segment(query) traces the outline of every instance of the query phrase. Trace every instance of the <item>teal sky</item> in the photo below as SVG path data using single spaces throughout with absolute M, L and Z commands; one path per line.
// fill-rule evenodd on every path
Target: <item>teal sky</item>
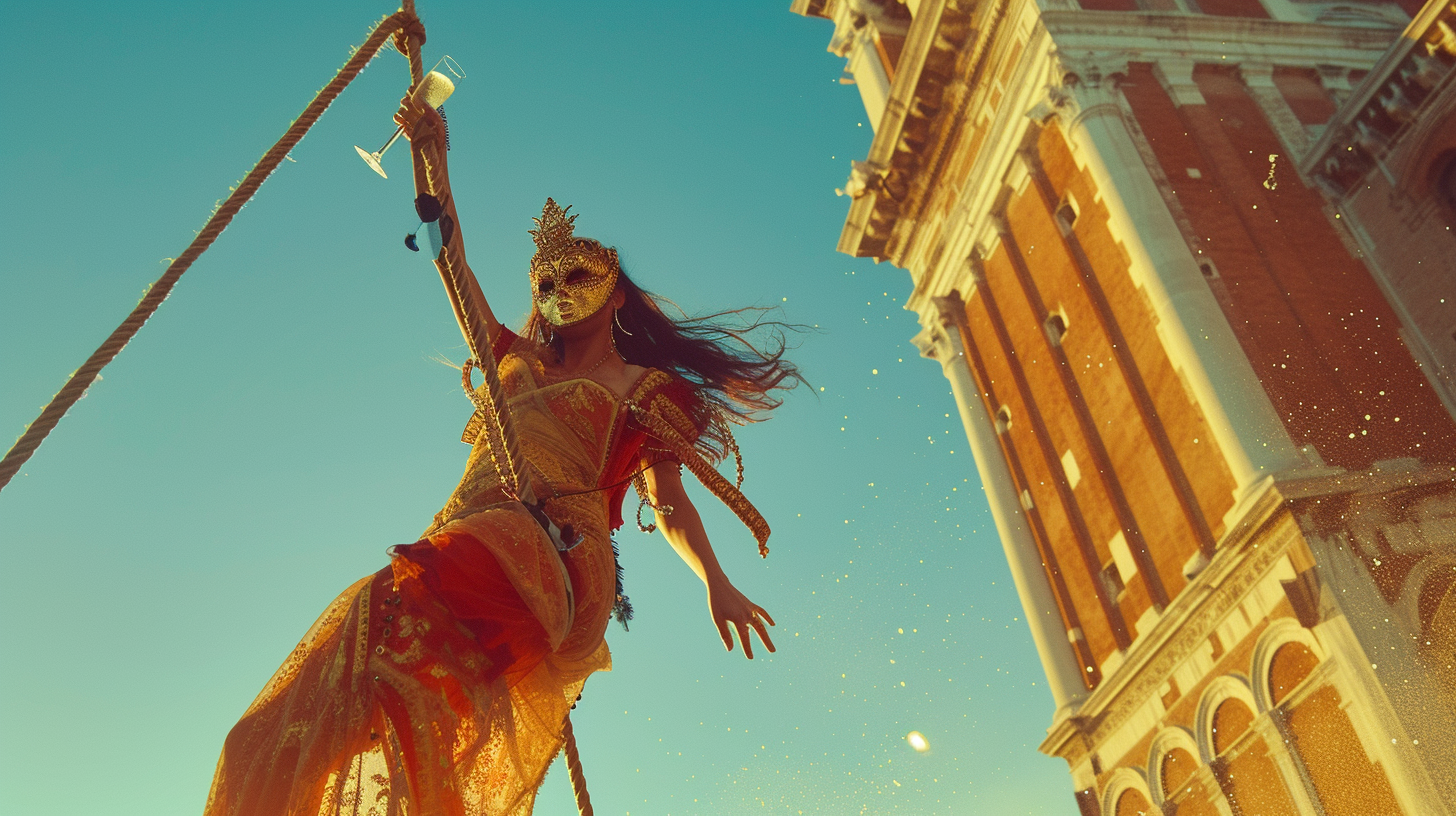
M 573 719 L 599 814 L 1074 814 L 1066 766 L 1036 753 L 1052 707 L 940 366 L 917 357 L 905 272 L 834 253 L 848 201 L 833 194 L 872 139 L 856 89 L 837 84 L 842 61 L 825 52 L 829 24 L 791 15 L 787 2 L 481 3 L 421 1 L 428 64 L 448 52 L 469 72 L 446 107 L 452 129 L 451 169 L 470 260 L 499 316 L 518 327 L 527 307 L 528 225 L 548 195 L 580 212 L 579 230 L 618 247 L 633 278 L 695 312 L 759 304 L 810 327 L 793 355 L 815 387 L 796 391 L 771 421 L 741 430 L 748 493 L 774 527 L 771 557 L 760 562 L 746 529 L 702 490 L 697 499 L 729 576 L 776 617 L 778 654 L 749 663 L 716 642 L 699 584 L 661 539 L 624 528 L 619 537 L 636 621 L 608 632 L 617 668 L 592 679 Z M 409 76 L 403 58 L 385 52 L 350 87 L 60 426 L 0 497 L 6 626 L 0 627 L 0 802 L 26 816 L 199 814 L 225 733 L 332 597 L 385 562 L 385 547 L 414 540 L 457 483 L 468 449 L 457 440 L 471 409 L 449 367 L 467 356 L 434 269 L 400 241 L 416 225 L 405 146 L 387 156 L 388 182 L 368 171 L 351 147 L 382 144 Z M 29 5 L 0 53 L 6 121 L 0 165 L 0 432 L 8 445 L 201 227 L 208 214 L 392 6 L 362 2 L 76 3 Z M 538 814 L 573 813 L 566 775 L 555 768 L 544 783 Z M 912 728 L 926 734 L 932 751 L 917 755 L 903 739 Z

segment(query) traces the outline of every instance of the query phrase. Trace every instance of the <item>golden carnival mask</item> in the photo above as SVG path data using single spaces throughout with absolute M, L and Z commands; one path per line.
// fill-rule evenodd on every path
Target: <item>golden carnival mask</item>
M 540 218 L 533 219 L 538 228 L 530 231 L 538 248 L 531 261 L 530 274 L 533 300 L 538 310 L 549 323 L 558 327 L 573 325 L 589 317 L 604 306 L 614 291 L 620 267 L 616 250 L 604 247 L 596 240 L 573 237 L 575 215 L 570 216 L 549 197 Z

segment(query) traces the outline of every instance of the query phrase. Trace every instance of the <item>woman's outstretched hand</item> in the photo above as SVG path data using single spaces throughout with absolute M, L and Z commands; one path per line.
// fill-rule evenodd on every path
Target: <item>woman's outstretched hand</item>
M 764 624 L 775 625 L 770 615 L 761 607 L 751 601 L 725 578 L 710 582 L 708 586 L 708 604 L 711 617 L 727 650 L 731 652 L 735 646 L 732 632 L 736 629 L 737 639 L 741 642 L 746 658 L 753 659 L 753 653 L 749 632 L 750 625 L 769 652 L 774 652 L 775 648 Z
M 737 589 L 725 575 L 714 554 L 698 512 L 683 487 L 678 467 L 672 460 L 663 460 L 646 470 L 648 491 L 657 510 L 655 514 L 656 524 L 664 536 L 705 585 L 710 616 L 726 649 L 731 652 L 734 648 L 734 630 L 748 660 L 754 658 L 749 629 L 753 629 L 769 652 L 776 651 L 766 627 L 775 625 L 771 616 Z

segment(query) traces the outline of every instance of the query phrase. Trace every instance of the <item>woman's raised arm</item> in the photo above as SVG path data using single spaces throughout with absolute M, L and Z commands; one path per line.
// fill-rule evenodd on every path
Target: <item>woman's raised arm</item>
M 458 323 L 477 364 L 492 364 L 491 348 L 500 327 L 475 277 L 467 264 L 455 206 L 449 183 L 446 155 L 445 125 L 439 114 L 422 101 L 405 96 L 395 117 L 411 143 L 417 207 L 423 220 L 437 214 L 442 248 L 434 262 L 441 276 Z

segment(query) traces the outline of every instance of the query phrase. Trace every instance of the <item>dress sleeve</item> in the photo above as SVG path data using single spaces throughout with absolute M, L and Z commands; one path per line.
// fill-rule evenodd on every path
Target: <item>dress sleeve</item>
M 703 433 L 707 411 L 691 385 L 674 377 L 672 382 L 638 399 L 624 401 L 634 420 L 645 432 L 643 460 L 652 455 L 661 455 L 660 461 L 670 459 L 679 463 L 734 512 L 749 529 L 758 543 L 760 555 L 766 557 L 768 550 L 769 525 L 735 485 L 722 476 L 694 444 Z
M 702 412 L 701 402 L 690 383 L 679 378 L 675 378 L 660 388 L 660 398 L 653 401 L 657 414 L 664 418 L 684 441 L 690 444 L 695 444 L 703 429 L 699 417 Z M 647 429 L 639 454 L 639 467 L 646 468 L 663 461 L 681 462 L 681 458 L 665 440 L 661 439 Z
M 603 473 L 602 485 L 608 492 L 608 503 L 612 528 L 617 530 L 623 523 L 622 504 L 626 494 L 640 472 L 662 461 L 680 462 L 679 458 L 665 442 L 655 437 L 630 409 L 624 406 L 627 415 L 615 440 Z M 646 373 L 627 402 L 640 401 L 661 406 L 676 406 L 674 412 L 690 417 L 693 407 L 693 390 L 687 382 L 660 371 Z M 690 443 L 700 433 L 694 424 L 684 423 L 681 430 Z

